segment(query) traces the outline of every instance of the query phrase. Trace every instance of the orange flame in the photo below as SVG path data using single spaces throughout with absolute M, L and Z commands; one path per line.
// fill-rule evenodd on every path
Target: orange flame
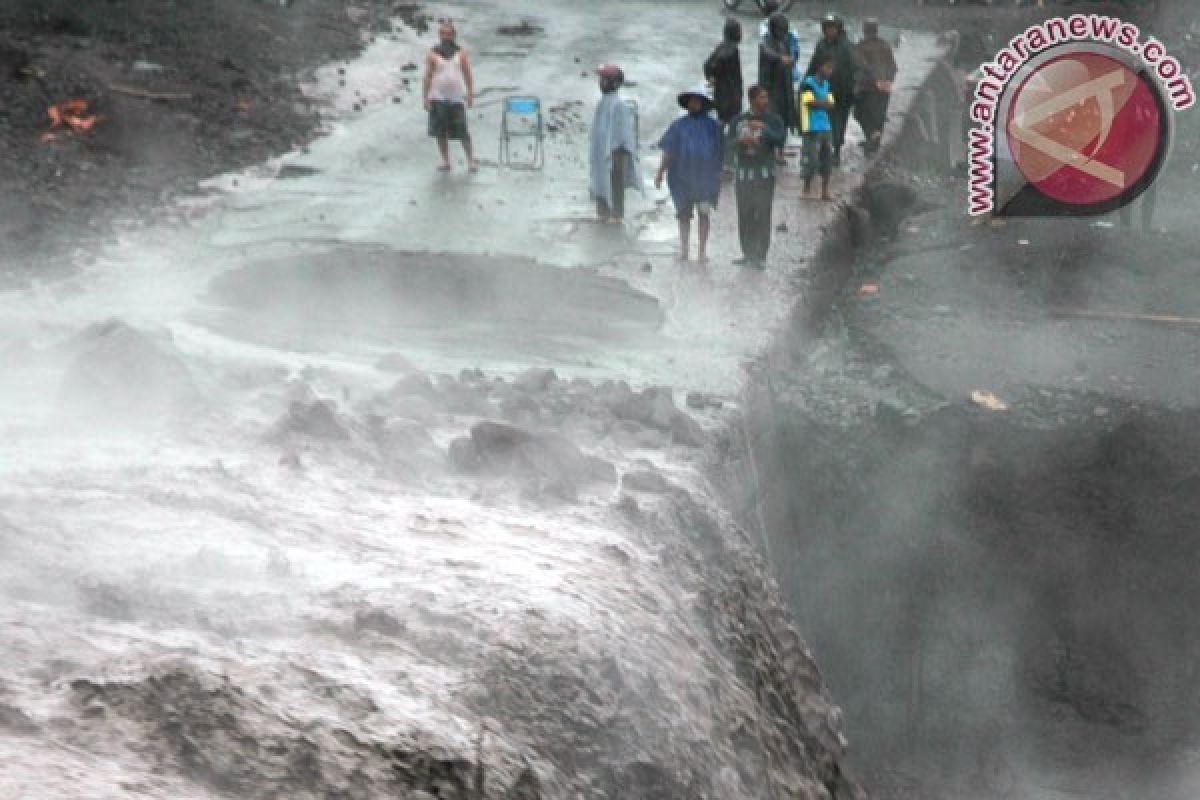
M 85 133 L 91 130 L 97 122 L 103 118 L 99 115 L 87 115 L 88 101 L 80 99 L 70 99 L 54 104 L 47 109 L 47 114 L 51 122 L 50 127 L 51 131 L 61 128 L 65 128 L 74 133 Z M 50 142 L 58 138 L 57 134 L 48 131 L 40 138 L 44 142 Z

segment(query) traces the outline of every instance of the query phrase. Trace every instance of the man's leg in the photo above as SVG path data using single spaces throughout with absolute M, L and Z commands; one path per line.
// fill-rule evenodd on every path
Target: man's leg
M 772 232 L 772 223 L 773 201 L 776 184 L 776 178 L 772 177 L 757 182 L 756 201 L 758 205 L 756 217 L 756 261 L 765 262 L 769 251 Z
M 710 214 L 708 210 L 698 213 L 698 240 L 697 255 L 698 261 L 703 262 L 707 260 L 706 249 L 711 225 Z
M 812 181 L 818 167 L 821 134 L 809 132 L 804 135 L 803 142 L 803 166 L 802 170 L 803 188 L 803 193 L 807 194 L 811 189 Z
M 822 180 L 822 188 L 821 199 L 826 200 L 832 199 L 829 188 L 832 168 L 836 163 L 836 150 L 833 145 L 832 137 L 828 132 L 820 135 L 819 169 Z
M 746 180 L 738 180 L 735 184 L 735 194 L 737 210 L 739 243 L 743 257 L 736 263 L 744 263 L 754 258 L 754 188 L 757 182 Z
M 618 220 L 624 218 L 624 198 L 626 186 L 626 172 L 629 155 L 624 149 L 617 149 L 612 156 L 611 183 L 611 193 L 612 201 L 611 216 Z
M 441 158 L 441 168 L 446 169 L 450 169 L 449 152 L 449 140 L 447 135 L 443 133 L 437 136 L 437 143 Z
M 831 114 L 831 121 L 833 130 L 832 135 L 833 164 L 840 167 L 840 157 L 851 107 L 838 104 Z
M 469 170 L 474 171 L 478 169 L 478 165 L 474 157 L 472 140 L 469 134 L 464 134 L 462 138 L 462 145 L 467 161 Z
M 692 212 L 692 205 L 690 204 L 678 211 L 678 221 L 680 244 L 680 260 L 687 261 L 689 257 L 690 224 Z

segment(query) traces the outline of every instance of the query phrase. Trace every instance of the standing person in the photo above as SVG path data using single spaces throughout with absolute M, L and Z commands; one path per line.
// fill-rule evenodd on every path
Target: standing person
M 832 128 L 833 165 L 839 167 L 847 124 L 854 102 L 854 91 L 856 80 L 856 67 L 854 50 L 845 31 L 841 16 L 831 13 L 826 15 L 821 22 L 822 35 L 815 48 L 805 76 L 814 76 L 825 61 L 833 61 L 833 73 L 830 79 L 832 91 L 838 99 L 838 105 L 829 112 Z
M 832 114 L 837 105 L 830 83 L 835 67 L 832 58 L 827 58 L 817 68 L 815 74 L 810 75 L 803 80 L 800 101 L 800 115 L 804 146 L 802 177 L 804 195 L 810 194 L 813 177 L 819 172 L 822 179 L 821 200 L 832 200 L 829 187 L 833 163 L 833 139 Z
M 886 120 L 894 78 L 898 70 L 891 45 L 879 36 L 879 24 L 877 19 L 868 17 L 863 22 L 863 37 L 855 48 L 858 67 L 858 78 L 856 86 L 854 114 L 864 133 L 866 153 L 871 154 L 879 149 Z
M 767 24 L 767 34 L 760 42 L 759 54 L 758 83 L 768 91 L 770 110 L 783 120 L 788 129 L 795 130 L 797 123 L 796 97 L 793 82 L 793 70 L 796 62 L 787 18 L 781 12 L 770 15 Z
M 602 222 L 619 225 L 624 215 L 624 193 L 627 188 L 641 189 L 643 184 L 637 152 L 638 146 L 632 110 L 617 93 L 624 81 L 624 74 L 617 66 L 605 64 L 597 70 L 602 97 L 595 110 L 590 137 L 590 191 L 596 202 L 598 216 Z
M 439 26 L 439 43 L 428 52 L 426 60 L 422 91 L 424 106 L 428 113 L 428 134 L 437 140 L 441 161 L 438 167 L 439 171 L 449 171 L 451 167 L 449 157 L 449 139 L 461 140 L 470 172 L 477 172 L 478 164 L 473 155 L 472 144 L 467 124 L 466 109 L 472 107 L 474 98 L 473 77 L 467 51 L 456 43 L 456 28 L 451 20 L 443 20 Z
M 739 47 L 742 37 L 742 27 L 736 19 L 728 18 L 725 23 L 723 33 L 723 40 L 713 51 L 703 65 L 704 76 L 712 85 L 713 97 L 718 119 L 726 127 L 742 110 L 743 83 Z
M 792 76 L 793 88 L 799 83 L 801 76 L 799 70 L 800 52 L 798 35 L 789 20 L 788 27 L 788 50 L 792 59 Z M 763 17 L 759 27 L 759 41 L 768 37 L 770 30 L 770 19 L 777 13 L 782 14 L 778 0 L 765 0 L 760 7 Z
M 680 260 L 685 262 L 689 260 L 690 224 L 694 212 L 698 218 L 698 262 L 707 261 L 706 250 L 710 227 L 710 215 L 717 206 L 722 162 L 723 138 L 720 123 L 709 113 L 714 107 L 703 86 L 678 94 L 678 102 L 688 113 L 673 122 L 659 142 L 663 155 L 655 180 L 655 187 L 660 189 L 665 173 L 678 219 L 680 242 Z
M 782 147 L 787 135 L 785 122 L 769 109 L 769 94 L 763 86 L 755 85 L 748 90 L 749 110 L 735 118 L 730 128 L 734 140 L 735 168 L 735 193 L 737 205 L 739 238 L 743 256 L 735 260 L 735 264 L 759 267 L 764 266 L 770 242 L 772 209 L 776 182 L 775 172 L 777 147 Z

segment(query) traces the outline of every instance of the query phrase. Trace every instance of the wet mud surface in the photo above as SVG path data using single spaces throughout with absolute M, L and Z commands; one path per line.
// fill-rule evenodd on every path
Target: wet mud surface
M 382 352 L 400 345 L 481 358 L 522 350 L 538 354 L 549 363 L 584 360 L 601 346 L 642 345 L 655 338 L 665 319 L 657 300 L 619 281 L 584 270 L 565 270 L 515 258 L 448 256 L 394 252 L 386 248 L 348 247 L 256 264 L 219 276 L 207 294 L 212 310 L 196 317 L 215 330 L 261 344 L 301 351 L 377 348 Z

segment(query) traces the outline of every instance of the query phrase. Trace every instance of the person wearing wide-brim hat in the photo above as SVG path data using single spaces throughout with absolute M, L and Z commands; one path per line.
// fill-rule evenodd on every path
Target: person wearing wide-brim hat
M 723 136 L 720 124 L 711 113 L 715 105 L 705 87 L 697 87 L 680 93 L 677 98 L 679 105 L 688 112 L 674 121 L 658 142 L 663 155 L 655 180 L 655 188 L 660 188 L 665 174 L 678 218 L 680 241 L 680 260 L 687 261 L 689 257 L 691 218 L 698 216 L 698 238 L 697 257 L 700 262 L 705 262 L 711 215 L 718 202 L 723 151 Z

